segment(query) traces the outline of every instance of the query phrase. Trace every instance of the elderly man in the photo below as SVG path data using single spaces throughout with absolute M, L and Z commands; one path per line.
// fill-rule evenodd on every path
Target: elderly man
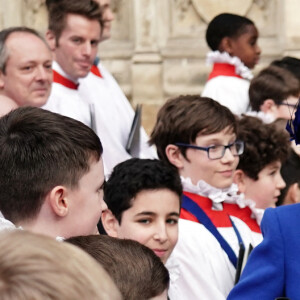
M 4 115 L 11 110 L 21 106 L 41 106 L 45 104 L 49 96 L 51 90 L 52 76 L 52 54 L 47 44 L 39 34 L 35 30 L 25 27 L 11 27 L 0 32 L 0 115 Z

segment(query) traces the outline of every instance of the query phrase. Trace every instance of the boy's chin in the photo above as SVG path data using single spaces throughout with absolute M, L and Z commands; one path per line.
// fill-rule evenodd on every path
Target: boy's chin
M 233 184 L 233 180 L 225 180 L 227 181 L 217 182 L 210 184 L 212 186 L 219 189 L 226 189 L 230 187 Z

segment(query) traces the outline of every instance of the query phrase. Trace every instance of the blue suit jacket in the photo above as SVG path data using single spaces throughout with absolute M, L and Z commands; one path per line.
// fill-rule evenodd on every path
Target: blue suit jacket
M 300 204 L 294 204 L 266 210 L 261 225 L 262 232 L 264 236 L 263 240 L 252 252 L 247 263 L 240 280 L 228 296 L 227 300 L 254 300 L 273 300 L 277 297 L 283 296 L 288 297 L 292 300 L 300 299 Z

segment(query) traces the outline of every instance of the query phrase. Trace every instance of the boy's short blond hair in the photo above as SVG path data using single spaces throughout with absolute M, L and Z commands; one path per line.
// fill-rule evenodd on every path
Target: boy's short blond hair
M 60 242 L 45 236 L 35 234 L 20 230 L 0 233 L 0 300 L 21 300 L 28 299 L 32 300 L 49 299 L 80 300 L 85 299 L 94 300 L 117 300 L 122 299 L 118 290 L 112 280 L 103 268 L 91 257 L 83 251 L 76 247 L 66 243 Z

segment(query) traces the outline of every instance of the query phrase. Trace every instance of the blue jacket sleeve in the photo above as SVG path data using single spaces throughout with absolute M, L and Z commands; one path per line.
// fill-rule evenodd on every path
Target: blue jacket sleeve
M 262 232 L 264 237 L 263 241 L 253 250 L 246 265 L 239 282 L 233 289 L 226 300 L 250 300 L 257 299 L 272 300 L 284 294 L 284 278 L 285 274 L 284 261 L 284 244 L 276 209 L 266 209 L 261 225 Z

